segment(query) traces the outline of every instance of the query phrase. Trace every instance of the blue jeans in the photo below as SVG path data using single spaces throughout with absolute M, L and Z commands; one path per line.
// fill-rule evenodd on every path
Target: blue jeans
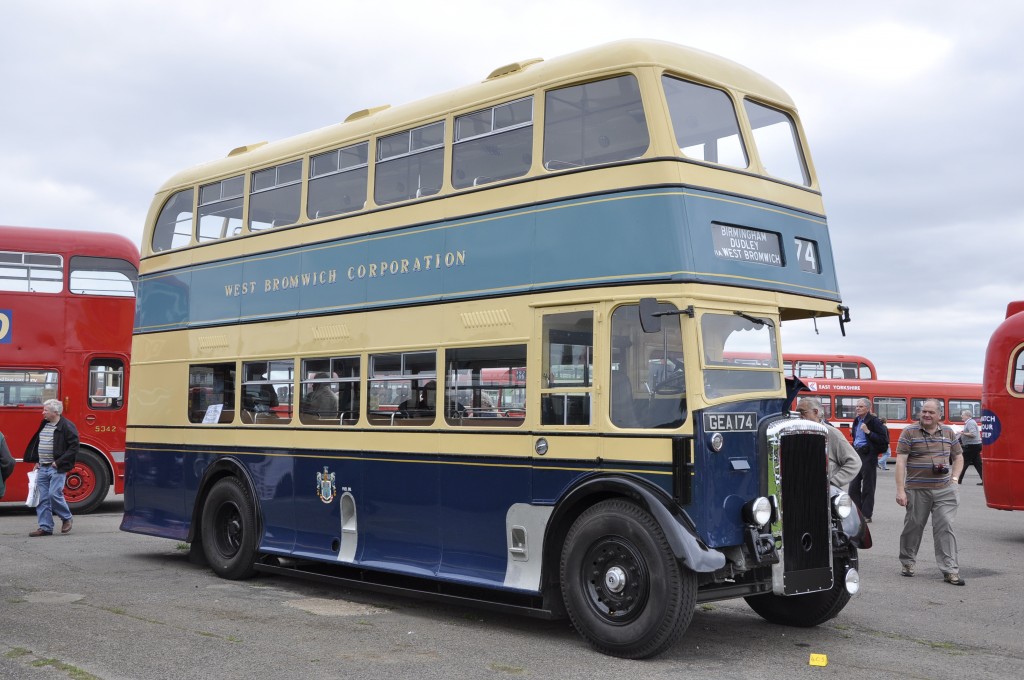
M 40 466 L 37 470 L 36 483 L 40 493 L 40 501 L 36 508 L 39 528 L 50 532 L 54 530 L 53 514 L 55 513 L 64 521 L 70 520 L 72 515 L 64 496 L 64 488 L 67 474 L 59 472 L 52 466 Z
M 887 470 L 887 463 L 890 458 L 891 460 L 891 446 L 887 451 L 883 453 L 881 458 L 878 461 L 878 467 L 883 470 Z

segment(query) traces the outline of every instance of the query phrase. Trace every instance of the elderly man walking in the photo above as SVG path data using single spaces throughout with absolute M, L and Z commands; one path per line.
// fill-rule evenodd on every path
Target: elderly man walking
M 57 514 L 62 520 L 61 534 L 67 534 L 72 530 L 72 515 L 63 493 L 67 474 L 75 465 L 79 444 L 78 430 L 70 421 L 62 417 L 63 405 L 59 400 L 51 399 L 43 403 L 43 421 L 27 447 L 24 457 L 24 462 L 36 462 L 36 484 L 40 491 L 40 500 L 37 506 L 38 529 L 30 533 L 31 537 L 51 536 L 54 529 L 53 513 Z

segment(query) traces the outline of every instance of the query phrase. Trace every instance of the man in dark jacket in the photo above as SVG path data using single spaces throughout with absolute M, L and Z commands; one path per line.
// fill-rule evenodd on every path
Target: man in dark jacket
M 61 533 L 66 534 L 72 530 L 72 515 L 64 497 L 66 474 L 74 467 L 79 446 L 79 435 L 73 423 L 62 417 L 63 405 L 59 400 L 51 399 L 43 403 L 43 421 L 27 447 L 23 461 L 36 463 L 36 484 L 40 492 L 40 500 L 36 509 L 39 527 L 28 535 L 34 537 L 51 536 L 54 528 L 53 513 L 57 514 L 62 520 Z
M 850 484 L 849 494 L 854 503 L 859 507 L 867 522 L 871 522 L 873 511 L 877 472 L 878 454 L 888 450 L 889 446 L 889 432 L 885 424 L 871 412 L 871 402 L 865 397 L 856 402 L 856 416 L 852 424 L 852 435 L 854 448 L 860 456 L 862 465 L 860 471 Z

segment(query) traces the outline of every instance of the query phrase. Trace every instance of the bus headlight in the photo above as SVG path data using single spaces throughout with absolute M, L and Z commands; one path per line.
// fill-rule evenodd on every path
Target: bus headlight
M 859 591 L 860 583 L 858 570 L 851 568 L 847 570 L 845 577 L 845 588 L 850 595 L 856 595 Z
M 764 497 L 758 497 L 745 504 L 743 510 L 744 520 L 748 523 L 754 524 L 759 527 L 763 527 L 770 521 L 772 514 L 772 506 L 768 498 Z
M 849 495 L 843 491 L 835 495 L 831 498 L 834 513 L 841 519 L 847 518 L 851 513 L 853 508 L 853 504 Z

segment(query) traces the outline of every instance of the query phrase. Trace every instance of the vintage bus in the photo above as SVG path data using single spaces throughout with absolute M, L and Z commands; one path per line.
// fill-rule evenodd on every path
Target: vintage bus
M 968 383 L 861 380 L 803 379 L 806 389 L 800 394 L 817 397 L 821 401 L 826 419 L 835 425 L 852 441 L 852 422 L 856 416 L 855 407 L 858 399 L 867 398 L 871 403 L 873 412 L 879 417 L 885 419 L 889 430 L 893 455 L 899 438 L 905 426 L 919 421 L 921 407 L 926 400 L 935 399 L 939 404 L 941 422 L 959 432 L 963 427 L 962 411 L 968 410 L 979 420 L 982 412 L 981 385 Z
M 843 355 L 791 353 L 783 353 L 783 363 L 786 375 L 793 376 L 803 379 L 844 379 L 871 380 L 879 378 L 873 362 L 863 356 L 853 355 Z
M 65 497 L 74 513 L 91 512 L 104 501 L 113 483 L 115 493 L 123 492 L 128 361 L 135 307 L 135 290 L 139 258 L 138 247 L 120 235 L 79 231 L 0 226 L 0 427 L 15 458 L 19 461 L 42 420 L 42 403 L 51 397 L 63 401 L 64 415 L 78 427 L 81 444 L 76 466 L 66 476 Z M 9 480 L 3 502 L 24 501 L 27 494 L 27 474 L 33 464 L 18 462 L 15 473 Z
M 224 578 L 245 578 L 257 572 L 292 573 L 341 583 L 469 601 L 540 616 L 567 616 L 598 651 L 633 659 L 657 654 L 683 635 L 698 601 L 743 597 L 763 618 L 812 626 L 836 616 L 859 586 L 857 549 L 870 541 L 847 497 L 827 484 L 824 427 L 791 417 L 779 343 L 779 323 L 832 316 L 845 323 L 819 187 L 795 109 L 785 91 L 744 67 L 703 52 L 661 42 L 625 41 L 546 61 L 534 59 L 499 67 L 477 84 L 402 107 L 367 108 L 332 126 L 280 142 L 239 146 L 222 159 L 177 174 L 158 190 L 146 223 L 133 349 L 123 530 L 185 541 Z M 732 358 L 747 354 L 766 356 L 763 366 Z
M 1008 303 L 1005 320 L 993 332 L 987 349 L 983 379 L 981 429 L 983 446 L 982 455 L 986 501 L 989 507 L 1004 510 L 1024 510 L 1024 300 Z

